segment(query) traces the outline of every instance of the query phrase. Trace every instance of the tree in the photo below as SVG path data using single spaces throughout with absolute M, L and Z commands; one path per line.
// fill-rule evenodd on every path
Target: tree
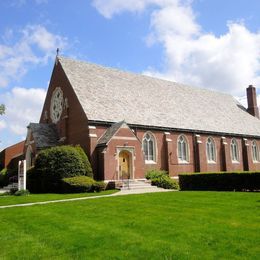
M 5 112 L 5 105 L 4 104 L 0 104 L 0 115 L 3 115 Z

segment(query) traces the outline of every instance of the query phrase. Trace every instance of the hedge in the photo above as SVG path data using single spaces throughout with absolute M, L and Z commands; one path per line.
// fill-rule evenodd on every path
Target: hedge
M 99 192 L 106 189 L 106 183 L 100 181 L 96 181 L 90 177 L 84 176 L 75 176 L 77 177 L 66 178 L 62 179 L 63 184 L 62 187 L 62 192 L 67 193 L 71 193 L 90 192 Z
M 217 173 L 204 173 L 182 174 L 179 175 L 179 180 L 180 190 L 197 190 L 220 191 L 253 191 L 260 190 L 260 172 L 219 172 Z

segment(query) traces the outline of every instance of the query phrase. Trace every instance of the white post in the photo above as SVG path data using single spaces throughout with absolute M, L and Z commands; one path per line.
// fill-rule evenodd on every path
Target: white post
M 18 164 L 18 190 L 21 190 L 21 176 L 20 178 L 21 174 L 21 169 L 22 161 L 19 161 Z
M 18 166 L 18 190 L 25 190 L 26 188 L 26 160 L 21 160 L 23 161 L 19 161 Z
M 25 191 L 26 189 L 26 177 L 27 179 L 26 172 L 26 168 L 27 170 L 26 165 L 26 160 L 23 161 L 24 166 L 23 169 L 23 173 L 24 179 L 23 177 L 24 181 L 23 185 L 24 183 L 23 188 Z

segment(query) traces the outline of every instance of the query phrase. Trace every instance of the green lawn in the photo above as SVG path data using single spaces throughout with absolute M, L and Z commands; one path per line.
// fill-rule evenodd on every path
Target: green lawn
M 93 196 L 108 195 L 116 192 L 116 190 L 107 190 L 109 191 L 105 191 L 97 193 L 84 193 L 64 194 L 31 194 L 27 196 L 5 196 L 4 194 L 0 196 L 0 206 L 29 203 L 36 202 L 48 201 L 53 200 L 58 200 L 74 198 L 87 197 Z
M 260 193 L 210 192 L 171 192 L 167 193 L 159 193 L 100 198 L 96 199 L 18 208 L 0 209 L 0 259 L 260 259 Z

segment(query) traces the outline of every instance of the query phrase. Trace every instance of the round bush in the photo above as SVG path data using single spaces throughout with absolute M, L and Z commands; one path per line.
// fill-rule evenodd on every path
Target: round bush
M 43 174 L 51 175 L 55 178 L 60 179 L 68 177 L 79 176 L 81 175 L 92 176 L 92 170 L 89 163 L 86 155 L 83 156 L 84 151 L 80 147 L 64 146 L 59 146 L 44 150 L 40 152 L 36 159 L 35 166 L 35 170 Z M 88 161 L 88 167 L 86 165 Z
M 16 196 L 27 196 L 31 193 L 27 190 L 18 190 L 13 194 Z
M 36 158 L 34 170 L 29 174 L 28 183 L 36 185 L 35 181 L 38 182 L 36 189 L 40 192 L 60 192 L 61 187 L 63 178 L 66 178 L 78 176 L 87 176 L 92 177 L 92 169 L 88 159 L 81 147 L 63 146 L 58 146 L 41 151 Z M 35 192 L 34 188 L 31 189 L 31 191 Z

